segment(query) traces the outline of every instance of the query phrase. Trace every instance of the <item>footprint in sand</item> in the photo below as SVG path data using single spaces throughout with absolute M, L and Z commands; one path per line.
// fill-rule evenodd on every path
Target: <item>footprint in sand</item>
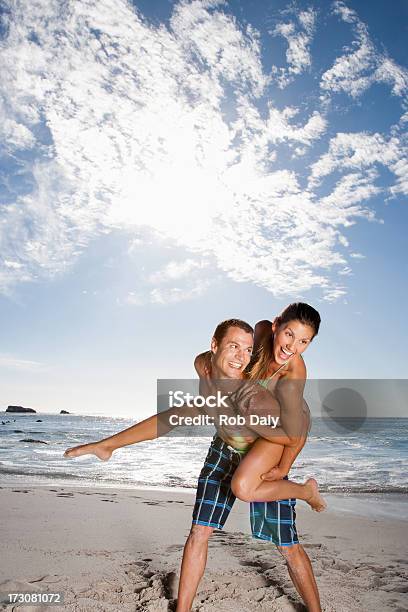
M 240 561 L 239 564 L 246 567 L 259 567 L 259 563 L 256 561 L 248 561 L 242 560 L 244 561 Z
M 172 552 L 177 552 L 183 549 L 184 548 L 183 545 L 175 544 L 174 545 L 170 545 L 170 546 L 166 548 L 166 551 L 171 553 Z

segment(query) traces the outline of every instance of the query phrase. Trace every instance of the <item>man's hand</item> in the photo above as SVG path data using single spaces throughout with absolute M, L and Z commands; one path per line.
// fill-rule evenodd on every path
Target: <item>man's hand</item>
M 282 470 L 278 465 L 270 470 L 266 473 L 261 475 L 261 479 L 265 481 L 274 481 L 283 479 L 287 475 L 284 470 Z

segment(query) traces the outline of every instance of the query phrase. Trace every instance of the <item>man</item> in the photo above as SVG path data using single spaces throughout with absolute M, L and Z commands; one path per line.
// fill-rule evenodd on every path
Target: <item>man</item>
M 214 438 L 199 478 L 192 527 L 184 548 L 180 577 L 177 606 L 177 612 L 188 612 L 191 608 L 199 583 L 205 570 L 209 540 L 215 528 L 222 529 L 235 500 L 231 487 L 231 480 L 242 456 L 262 431 L 270 432 L 270 428 L 258 428 L 258 433 L 242 427 L 238 437 L 236 429 L 217 425 L 217 434 Z M 195 367 L 203 386 L 224 380 L 239 380 L 244 378 L 244 372 L 250 361 L 253 348 L 253 328 L 239 319 L 231 319 L 218 324 L 211 342 L 211 362 L 202 355 L 196 358 Z M 317 587 L 309 558 L 297 539 L 294 508 L 295 500 L 283 500 L 276 502 L 268 502 L 268 507 L 276 510 L 276 518 L 273 535 L 265 535 L 256 528 L 253 532 L 254 537 L 273 541 L 286 561 L 291 579 L 310 612 L 321 611 Z M 65 456 L 74 457 L 86 454 L 95 454 L 100 460 L 108 460 L 115 449 L 134 443 L 157 438 L 159 427 L 162 433 L 171 429 L 168 425 L 170 415 L 199 415 L 199 410 L 184 406 L 178 410 L 171 409 L 159 415 L 155 415 L 113 436 L 98 442 L 79 446 L 66 451 Z M 286 474 L 303 445 L 285 447 L 280 466 Z
M 235 500 L 230 486 L 233 475 L 249 445 L 257 438 L 257 434 L 246 429 L 241 432 L 243 435 L 237 438 L 236 433 L 224 427 L 217 427 L 218 434 L 213 441 L 198 480 L 196 500 L 193 512 L 193 524 L 184 548 L 180 577 L 177 608 L 177 612 L 188 612 L 191 608 L 199 583 L 204 573 L 207 558 L 208 542 L 215 528 L 222 529 Z M 318 590 L 309 558 L 297 539 L 294 508 L 295 500 L 283 500 L 275 502 L 268 502 L 269 509 L 275 510 L 276 521 L 273 534 L 264 534 L 258 531 L 260 525 L 251 520 L 254 537 L 273 541 L 285 559 L 290 576 L 296 588 L 310 611 L 321 611 Z M 253 347 L 253 330 L 247 323 L 233 318 L 218 325 L 211 342 L 211 365 L 204 354 L 195 359 L 196 370 L 201 380 L 209 379 L 242 379 L 246 368 L 250 361 Z M 302 442 L 295 446 L 285 448 L 280 464 L 286 474 L 290 467 L 303 446 Z M 242 450 L 236 450 L 237 441 Z

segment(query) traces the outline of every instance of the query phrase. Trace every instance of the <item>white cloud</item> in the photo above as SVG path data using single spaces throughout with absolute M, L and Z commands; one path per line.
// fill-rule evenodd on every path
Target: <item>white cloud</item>
M 210 266 L 209 261 L 199 257 L 195 259 L 188 257 L 184 259 L 172 260 L 162 267 L 154 272 L 144 272 L 139 275 L 137 290 L 130 291 L 119 303 L 123 303 L 138 306 L 142 306 L 149 303 L 158 304 L 174 303 L 198 298 L 205 294 L 208 288 L 216 282 L 218 275 L 216 270 Z
M 165 305 L 171 303 L 175 303 L 188 300 L 195 299 L 202 296 L 206 291 L 210 283 L 197 282 L 192 284 L 188 287 L 172 287 L 167 289 L 163 288 L 156 288 L 150 291 L 150 301 L 153 303 Z
M 319 112 L 315 111 L 305 124 L 304 126 L 295 126 L 287 121 L 297 114 L 298 109 L 288 107 L 280 111 L 271 107 L 269 110 L 269 116 L 266 128 L 267 134 L 271 142 L 276 143 L 282 141 L 292 141 L 299 142 L 305 145 L 310 145 L 324 134 L 327 126 L 327 122 Z
M 321 198 L 320 202 L 322 206 L 331 207 L 336 206 L 336 214 L 341 208 L 349 210 L 354 205 L 367 200 L 381 192 L 380 188 L 373 183 L 378 173 L 373 171 L 362 174 L 357 172 L 347 174 L 338 181 L 332 191 L 328 196 Z M 367 216 L 371 217 L 370 211 L 366 210 L 365 213 Z M 348 221 L 344 220 L 345 224 Z
M 332 67 L 323 73 L 320 84 L 322 89 L 330 93 L 343 92 L 355 98 L 359 97 L 374 83 L 383 82 L 392 86 L 392 94 L 403 97 L 408 88 L 408 70 L 398 65 L 390 58 L 376 49 L 370 37 L 367 27 L 358 17 L 357 13 L 348 7 L 341 0 L 333 3 L 334 11 L 343 21 L 352 24 L 355 37 L 351 46 L 346 49 L 346 53 L 337 58 Z
M 354 51 L 336 59 L 333 66 L 322 75 L 321 82 L 322 89 L 333 92 L 344 92 L 350 94 L 353 98 L 360 95 L 374 82 L 374 51 L 372 45 L 366 37 L 363 37 L 358 48 Z
M 154 304 L 163 305 L 196 299 L 204 295 L 207 291 L 211 283 L 208 278 L 182 278 L 176 287 L 174 283 L 170 283 L 168 278 L 156 277 L 152 276 L 146 283 L 142 290 L 129 292 L 123 301 L 123 303 L 135 306 L 143 306 L 150 303 Z M 155 287 L 148 286 L 154 283 L 159 285 Z
M 11 269 L 16 270 L 20 269 L 22 266 L 22 264 L 16 261 L 4 260 L 4 266 Z
M 6 117 L 0 106 L 0 140 L 7 144 L 8 151 L 12 151 L 16 149 L 29 149 L 33 147 L 35 143 L 35 139 L 31 131 L 25 125 L 18 123 L 13 119 Z
M 190 276 L 193 271 L 196 272 L 206 267 L 206 263 L 202 261 L 197 261 L 189 258 L 183 261 L 171 261 L 161 270 L 154 272 L 149 278 L 149 282 L 153 284 L 160 283 L 182 279 Z
M 309 184 L 311 189 L 320 183 L 322 179 L 336 171 L 342 171 L 350 169 L 359 171 L 344 177 L 341 186 L 343 193 L 337 193 L 351 203 L 368 199 L 379 192 L 379 187 L 375 186 L 374 181 L 377 176 L 374 165 L 382 165 L 389 169 L 396 179 L 394 184 L 389 187 L 389 191 L 393 196 L 400 193 L 408 194 L 408 169 L 406 161 L 407 149 L 404 139 L 395 136 L 388 139 L 379 133 L 370 134 L 363 132 L 356 133 L 339 133 L 329 141 L 328 152 L 322 155 L 311 167 L 311 174 Z M 360 174 L 364 170 L 364 175 Z
M 379 60 L 377 69 L 374 75 L 374 81 L 384 82 L 392 86 L 392 93 L 397 96 L 402 96 L 406 95 L 408 88 L 408 70 L 405 68 L 400 66 L 390 58 L 386 56 L 382 56 Z
M 20 174 L 12 175 L 2 185 L 8 193 L 0 224 L 0 242 L 3 264 L 0 268 L 0 289 L 5 292 L 18 282 L 54 277 L 68 269 L 93 238 L 117 228 L 134 237 L 130 250 L 163 238 L 188 254 L 183 262 L 174 261 L 145 279 L 143 288 L 128 295 L 125 301 L 140 304 L 149 301 L 160 303 L 198 297 L 208 286 L 210 275 L 202 260 L 211 261 L 211 275 L 217 277 L 218 271 L 238 282 L 251 282 L 277 295 L 299 295 L 314 287 L 333 293 L 332 270 L 345 269 L 347 242 L 343 229 L 362 217 L 371 217 L 364 201 L 379 192 L 369 171 L 374 163 L 384 163 L 397 176 L 390 195 L 405 191 L 407 172 L 400 154 L 402 139 L 388 139 L 380 135 L 338 135 L 331 139 L 328 149 L 312 167 L 310 186 L 305 189 L 303 173 L 285 166 L 285 158 L 304 155 L 327 134 L 329 120 L 318 110 L 303 112 L 295 106 L 278 108 L 271 101 L 264 103 L 270 79 L 263 69 L 260 37 L 253 27 L 242 27 L 228 12 L 228 3 L 198 0 L 175 3 L 169 25 L 150 26 L 125 0 L 101 0 L 97 4 L 76 0 L 63 4 L 58 0 L 36 4 L 36 10 L 28 11 L 23 0 L 12 2 L 8 36 L 0 48 L 3 131 L 7 129 L 5 153 L 18 160 Z M 310 44 L 315 32 L 315 11 L 304 10 L 291 24 L 280 24 L 276 32 L 288 41 L 286 76 L 291 78 L 311 68 Z M 344 167 L 350 170 L 329 195 L 319 200 L 314 190 L 328 174 Z M 396 91 L 400 91 L 401 74 L 388 64 L 387 75 L 394 69 Z M 16 189 L 23 174 L 27 178 L 24 189 Z
M 346 295 L 346 292 L 345 287 L 336 287 L 327 291 L 323 299 L 324 299 L 329 302 L 333 302 Z
M 333 4 L 333 11 L 339 15 L 340 15 L 343 21 L 350 23 L 355 23 L 357 20 L 357 16 L 355 11 L 347 6 L 344 2 L 340 0 L 336 0 Z
M 38 371 L 46 366 L 42 363 L 35 361 L 23 359 L 7 354 L 0 354 L 0 367 L 16 370 L 25 371 Z
M 194 0 L 190 2 L 184 1 L 176 5 L 171 21 L 171 28 L 180 42 L 183 50 L 190 57 L 198 56 L 199 60 L 212 69 L 211 73 L 216 77 L 248 87 L 255 94 L 261 94 L 267 81 L 262 69 L 258 36 L 254 29 L 248 27 L 245 32 L 240 29 L 231 17 L 219 11 L 212 11 L 208 10 L 226 3 L 215 0 Z
M 286 57 L 288 68 L 283 68 L 273 67 L 272 73 L 276 80 L 279 87 L 283 88 L 293 81 L 296 76 L 301 74 L 310 67 L 312 62 L 310 51 L 310 45 L 312 41 L 315 29 L 316 12 L 310 8 L 296 15 L 297 23 L 293 21 L 286 23 L 280 22 L 274 29 L 271 34 L 275 36 L 281 36 L 286 39 L 288 46 L 286 53 Z

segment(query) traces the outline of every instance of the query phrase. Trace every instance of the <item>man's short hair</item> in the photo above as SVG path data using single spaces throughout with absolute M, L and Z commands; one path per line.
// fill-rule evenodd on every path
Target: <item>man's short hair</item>
M 218 324 L 214 332 L 213 337 L 218 345 L 222 341 L 226 334 L 229 327 L 236 327 L 252 335 L 254 334 L 254 330 L 249 324 L 242 320 L 238 319 L 228 319 Z

